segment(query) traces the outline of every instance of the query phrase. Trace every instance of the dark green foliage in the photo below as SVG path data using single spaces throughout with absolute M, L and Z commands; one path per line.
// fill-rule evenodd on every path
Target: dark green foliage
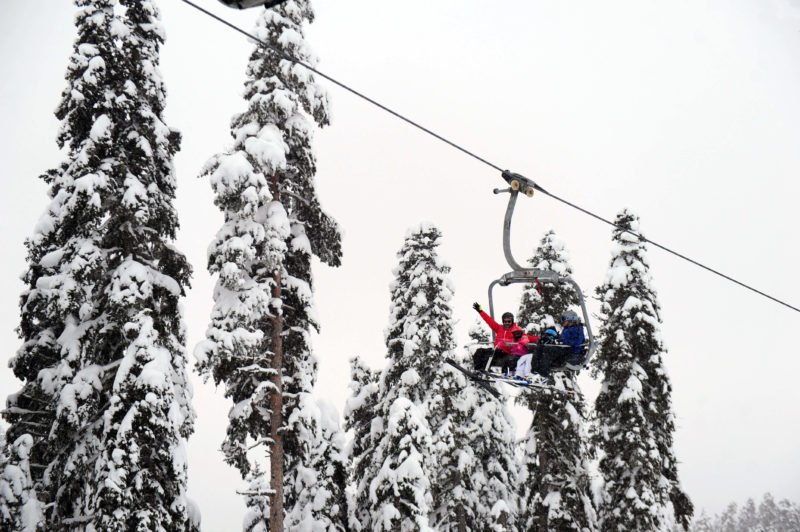
M 601 322 L 598 353 L 593 360 L 593 375 L 603 375 L 603 384 L 595 405 L 597 423 L 594 433 L 594 441 L 603 452 L 599 470 L 606 481 L 599 515 L 602 530 L 668 530 L 672 520 L 687 527 L 693 512 L 692 504 L 680 486 L 673 449 L 674 417 L 671 404 L 671 386 L 663 361 L 665 350 L 661 342 L 659 308 L 651 277 L 643 243 L 629 231 L 639 232 L 638 218 L 627 210 L 616 217 L 613 237 L 614 249 L 606 282 L 596 290 L 601 304 Z M 671 507 L 673 515 L 667 515 Z

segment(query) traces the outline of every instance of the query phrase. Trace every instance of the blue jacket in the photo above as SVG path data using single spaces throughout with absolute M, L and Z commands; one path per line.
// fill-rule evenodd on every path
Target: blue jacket
M 580 354 L 582 345 L 585 341 L 583 326 L 579 324 L 577 325 L 571 325 L 564 328 L 559 336 L 559 341 L 564 344 L 571 346 L 574 354 Z

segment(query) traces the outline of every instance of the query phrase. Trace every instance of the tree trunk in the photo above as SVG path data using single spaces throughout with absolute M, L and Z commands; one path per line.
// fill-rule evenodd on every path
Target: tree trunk
M 281 315 L 277 315 L 273 320 L 272 336 L 271 343 L 273 354 L 273 362 L 272 366 L 276 373 L 271 379 L 276 389 L 271 396 L 271 434 L 272 443 L 270 453 L 270 463 L 272 494 L 270 504 L 270 532 L 283 532 L 284 507 L 283 484 L 284 473 L 283 469 L 284 463 L 283 443 L 281 430 L 283 422 L 282 410 L 283 406 L 282 387 L 282 373 L 283 351 L 282 335 L 283 319 Z M 280 272 L 276 271 L 273 276 L 275 283 L 272 292 L 272 298 L 280 298 L 281 290 L 280 286 L 281 276 Z
M 270 434 L 272 441 L 270 452 L 270 466 L 272 493 L 270 503 L 270 511 L 269 528 L 270 532 L 283 532 L 284 510 L 284 458 L 282 432 L 283 418 L 282 412 L 283 406 L 282 386 L 283 352 L 283 316 L 281 308 L 272 320 L 271 348 L 273 353 L 272 366 L 276 374 L 271 378 L 276 390 L 271 395 L 271 430 Z M 282 279 L 280 266 L 273 273 L 273 279 L 272 296 L 273 300 L 281 300 L 281 285 Z M 274 200 L 280 201 L 280 195 L 277 185 L 277 176 L 272 176 Z

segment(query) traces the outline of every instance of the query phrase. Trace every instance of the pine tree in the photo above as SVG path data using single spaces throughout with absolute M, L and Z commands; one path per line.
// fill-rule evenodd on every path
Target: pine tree
M 532 422 L 523 442 L 522 474 L 520 483 L 520 517 L 522 529 L 590 530 L 596 528 L 596 515 L 590 488 L 589 465 L 592 454 L 588 444 L 585 400 L 573 372 L 554 374 L 553 386 L 561 392 L 528 390 L 518 396 L 518 402 L 526 406 L 533 414 Z M 580 304 L 572 284 L 554 284 L 546 283 L 540 288 L 533 284 L 525 286 L 518 315 L 519 322 L 528 324 L 541 334 L 544 328 L 554 325 L 562 314 L 572 306 Z M 528 264 L 533 268 L 554 272 L 565 277 L 573 275 L 565 244 L 550 230 L 544 236 Z
M 558 323 L 558 317 L 571 306 L 580 303 L 571 285 L 552 286 L 548 284 L 540 286 L 536 284 L 528 284 L 524 287 L 517 319 L 521 327 L 539 332 Z M 563 277 L 571 277 L 573 272 L 565 244 L 558 238 L 553 230 L 549 230 L 543 237 L 533 256 L 528 261 L 528 265 L 535 269 L 554 272 Z
M 759 504 L 757 512 L 760 525 L 764 530 L 764 532 L 777 532 L 779 530 L 779 508 L 771 493 L 765 493 L 760 504 Z
M 516 490 L 520 473 L 518 461 L 515 456 L 516 440 L 516 427 L 512 416 L 504 402 L 498 401 L 481 388 L 471 387 L 472 399 L 464 416 L 469 420 L 465 432 L 470 436 L 466 445 L 474 459 L 471 482 L 475 499 L 476 529 L 497 532 L 510 532 L 518 530 L 518 504 Z M 479 347 L 493 344 L 485 322 L 477 316 L 468 331 L 467 360 L 461 359 L 462 365 L 469 364 L 475 349 Z
M 603 383 L 595 404 L 597 423 L 594 440 L 603 453 L 600 463 L 600 471 L 606 483 L 600 509 L 600 522 L 602 530 L 669 530 L 673 520 L 687 528 L 693 512 L 692 504 L 680 487 L 672 444 L 675 427 L 671 404 L 671 386 L 663 361 L 665 350 L 661 340 L 659 308 L 649 269 L 644 243 L 630 232 L 639 232 L 639 218 L 625 209 L 617 216 L 613 233 L 613 252 L 605 283 L 596 289 L 601 305 L 601 323 L 598 354 L 594 358 L 593 375 L 602 374 Z
M 385 425 L 375 453 L 376 460 L 369 488 L 369 506 L 371 530 L 377 532 L 402 531 L 431 531 L 428 516 L 431 505 L 430 485 L 425 457 L 431 455 L 431 433 L 421 408 L 402 394 L 390 403 L 382 419 Z M 408 373 L 406 379 L 411 380 L 412 373 Z
M 475 457 L 476 469 L 472 474 L 472 485 L 477 498 L 476 522 L 477 530 L 497 532 L 511 532 L 525 529 L 519 526 L 517 496 L 515 491 L 520 481 L 519 464 L 515 455 L 516 443 L 516 427 L 512 416 L 505 403 L 494 399 L 486 392 L 478 388 L 473 388 L 475 401 L 471 417 L 474 434 L 468 445 L 471 453 Z
M 345 493 L 347 461 L 344 436 L 340 429 L 338 412 L 328 403 L 315 403 L 309 394 L 304 393 L 299 396 L 299 403 L 287 420 L 288 430 L 297 435 L 297 440 L 307 446 L 302 461 L 288 472 L 286 479 L 286 499 L 294 501 L 286 515 L 285 527 L 289 530 L 309 530 L 342 531 L 348 529 L 348 508 Z
M 440 364 L 436 371 L 431 389 L 432 393 L 427 401 L 428 422 L 431 427 L 437 427 L 433 432 L 434 465 L 431 475 L 433 504 L 431 522 L 437 530 L 465 532 L 476 530 L 480 510 L 475 473 L 479 468 L 472 445 L 476 437 L 477 426 L 472 422 L 478 397 L 472 389 L 465 376 L 448 365 Z M 465 365 L 466 361 L 462 360 L 460 364 Z
M 373 431 L 377 413 L 379 375 L 368 367 L 357 356 L 351 360 L 351 381 L 350 386 L 351 394 L 347 400 L 344 414 L 345 420 L 345 428 L 352 436 L 351 443 L 348 449 L 349 462 L 351 465 L 349 483 L 351 490 L 349 525 L 353 531 L 370 531 L 369 488 L 371 480 L 368 476 L 369 467 L 374 463 L 374 454 L 377 447 L 379 434 Z
M 44 530 L 42 508 L 35 491 L 30 469 L 30 452 L 33 445 L 33 437 L 29 434 L 24 434 L 6 448 L 5 436 L 2 427 L 0 427 L 0 524 L 3 530 L 29 532 Z
M 228 462 L 238 468 L 244 479 L 253 471 L 247 451 L 254 444 L 266 444 L 269 461 L 270 488 L 260 496 L 269 495 L 270 530 L 281 528 L 284 515 L 293 512 L 297 494 L 291 490 L 284 493 L 284 479 L 294 478 L 313 445 L 301 439 L 299 427 L 290 427 L 286 424 L 316 380 L 316 364 L 309 342 L 310 331 L 318 329 L 313 307 L 312 256 L 331 266 L 340 265 L 341 243 L 337 224 L 322 211 L 315 190 L 316 159 L 312 148 L 313 128 L 328 125 L 327 98 L 310 73 L 264 45 L 258 45 L 250 57 L 245 84 L 246 110 L 232 120 L 233 149 L 213 157 L 202 172 L 209 177 L 225 221 L 209 250 L 209 272 L 219 275 L 207 340 L 195 350 L 201 372 L 226 384 L 226 394 L 233 402 L 223 449 Z M 304 40 L 304 25 L 313 21 L 313 11 L 307 0 L 291 0 L 261 13 L 255 36 L 286 54 L 312 66 L 316 61 Z M 248 500 L 257 500 L 260 493 L 249 493 Z
M 440 478 L 432 463 L 452 441 L 451 431 L 433 439 L 426 416 L 429 412 L 428 395 L 435 381 L 441 383 L 442 361 L 453 347 L 451 298 L 453 291 L 447 278 L 449 267 L 443 264 L 436 251 L 442 233 L 433 225 L 423 224 L 407 232 L 405 240 L 398 254 L 398 264 L 394 270 L 395 277 L 390 287 L 391 295 L 390 322 L 386 332 L 388 366 L 381 375 L 376 415 L 382 427 L 378 427 L 373 461 L 365 475 L 370 481 L 368 514 L 372 530 L 421 530 L 430 527 L 429 515 L 436 512 L 432 506 L 432 482 Z M 434 417 L 442 421 L 444 397 L 434 398 Z M 451 396 L 452 389 L 448 387 L 447 397 Z
M 712 519 L 706 514 L 705 510 L 703 510 L 699 517 L 695 517 L 695 518 L 690 529 L 694 532 L 714 532 L 714 527 Z
M 758 520 L 757 509 L 753 498 L 748 498 L 738 514 L 737 525 L 738 530 L 747 531 L 755 529 L 758 524 Z
M 40 420 L 30 451 L 36 487 L 45 509 L 44 526 L 48 529 L 82 526 L 113 530 L 159 525 L 169 529 L 190 529 L 195 525 L 185 493 L 186 473 L 183 443 L 192 430 L 193 416 L 185 374 L 184 335 L 179 302 L 191 274 L 185 259 L 173 246 L 178 220 L 172 204 L 176 188 L 171 161 L 179 146 L 181 136 L 163 123 L 165 93 L 158 69 L 158 54 L 164 35 L 157 10 L 151 0 L 77 0 L 77 37 L 67 74 L 68 84 L 56 113 L 62 124 L 57 143 L 70 151 L 65 162 L 42 177 L 49 184 L 52 201 L 28 243 L 28 290 L 23 294 L 20 332 L 24 343 L 12 364 L 26 383 L 11 408 L 22 416 L 37 415 Z
M 721 532 L 737 532 L 736 526 L 737 526 L 738 507 L 736 503 L 730 503 L 722 514 L 718 520 L 718 523 L 715 529 Z
M 778 502 L 778 509 L 779 513 L 777 530 L 783 531 L 786 530 L 792 530 L 790 531 L 800 530 L 800 505 L 786 499 L 783 499 Z

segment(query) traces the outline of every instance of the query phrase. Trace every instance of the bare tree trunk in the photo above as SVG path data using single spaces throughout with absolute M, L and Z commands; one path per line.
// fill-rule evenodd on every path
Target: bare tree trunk
M 269 522 L 270 532 L 283 532 L 284 512 L 284 454 L 282 434 L 283 416 L 282 376 L 283 362 L 283 339 L 282 334 L 284 321 L 281 308 L 272 320 L 272 327 L 271 346 L 273 354 L 272 367 L 275 371 L 272 381 L 275 387 L 270 400 L 271 410 L 271 430 L 270 434 L 272 441 L 270 459 L 270 466 L 272 493 L 270 503 L 270 517 Z M 273 300 L 280 300 L 282 279 L 280 266 L 273 273 L 273 279 L 272 296 Z M 277 184 L 277 174 L 272 179 L 274 200 L 280 201 L 280 194 Z

